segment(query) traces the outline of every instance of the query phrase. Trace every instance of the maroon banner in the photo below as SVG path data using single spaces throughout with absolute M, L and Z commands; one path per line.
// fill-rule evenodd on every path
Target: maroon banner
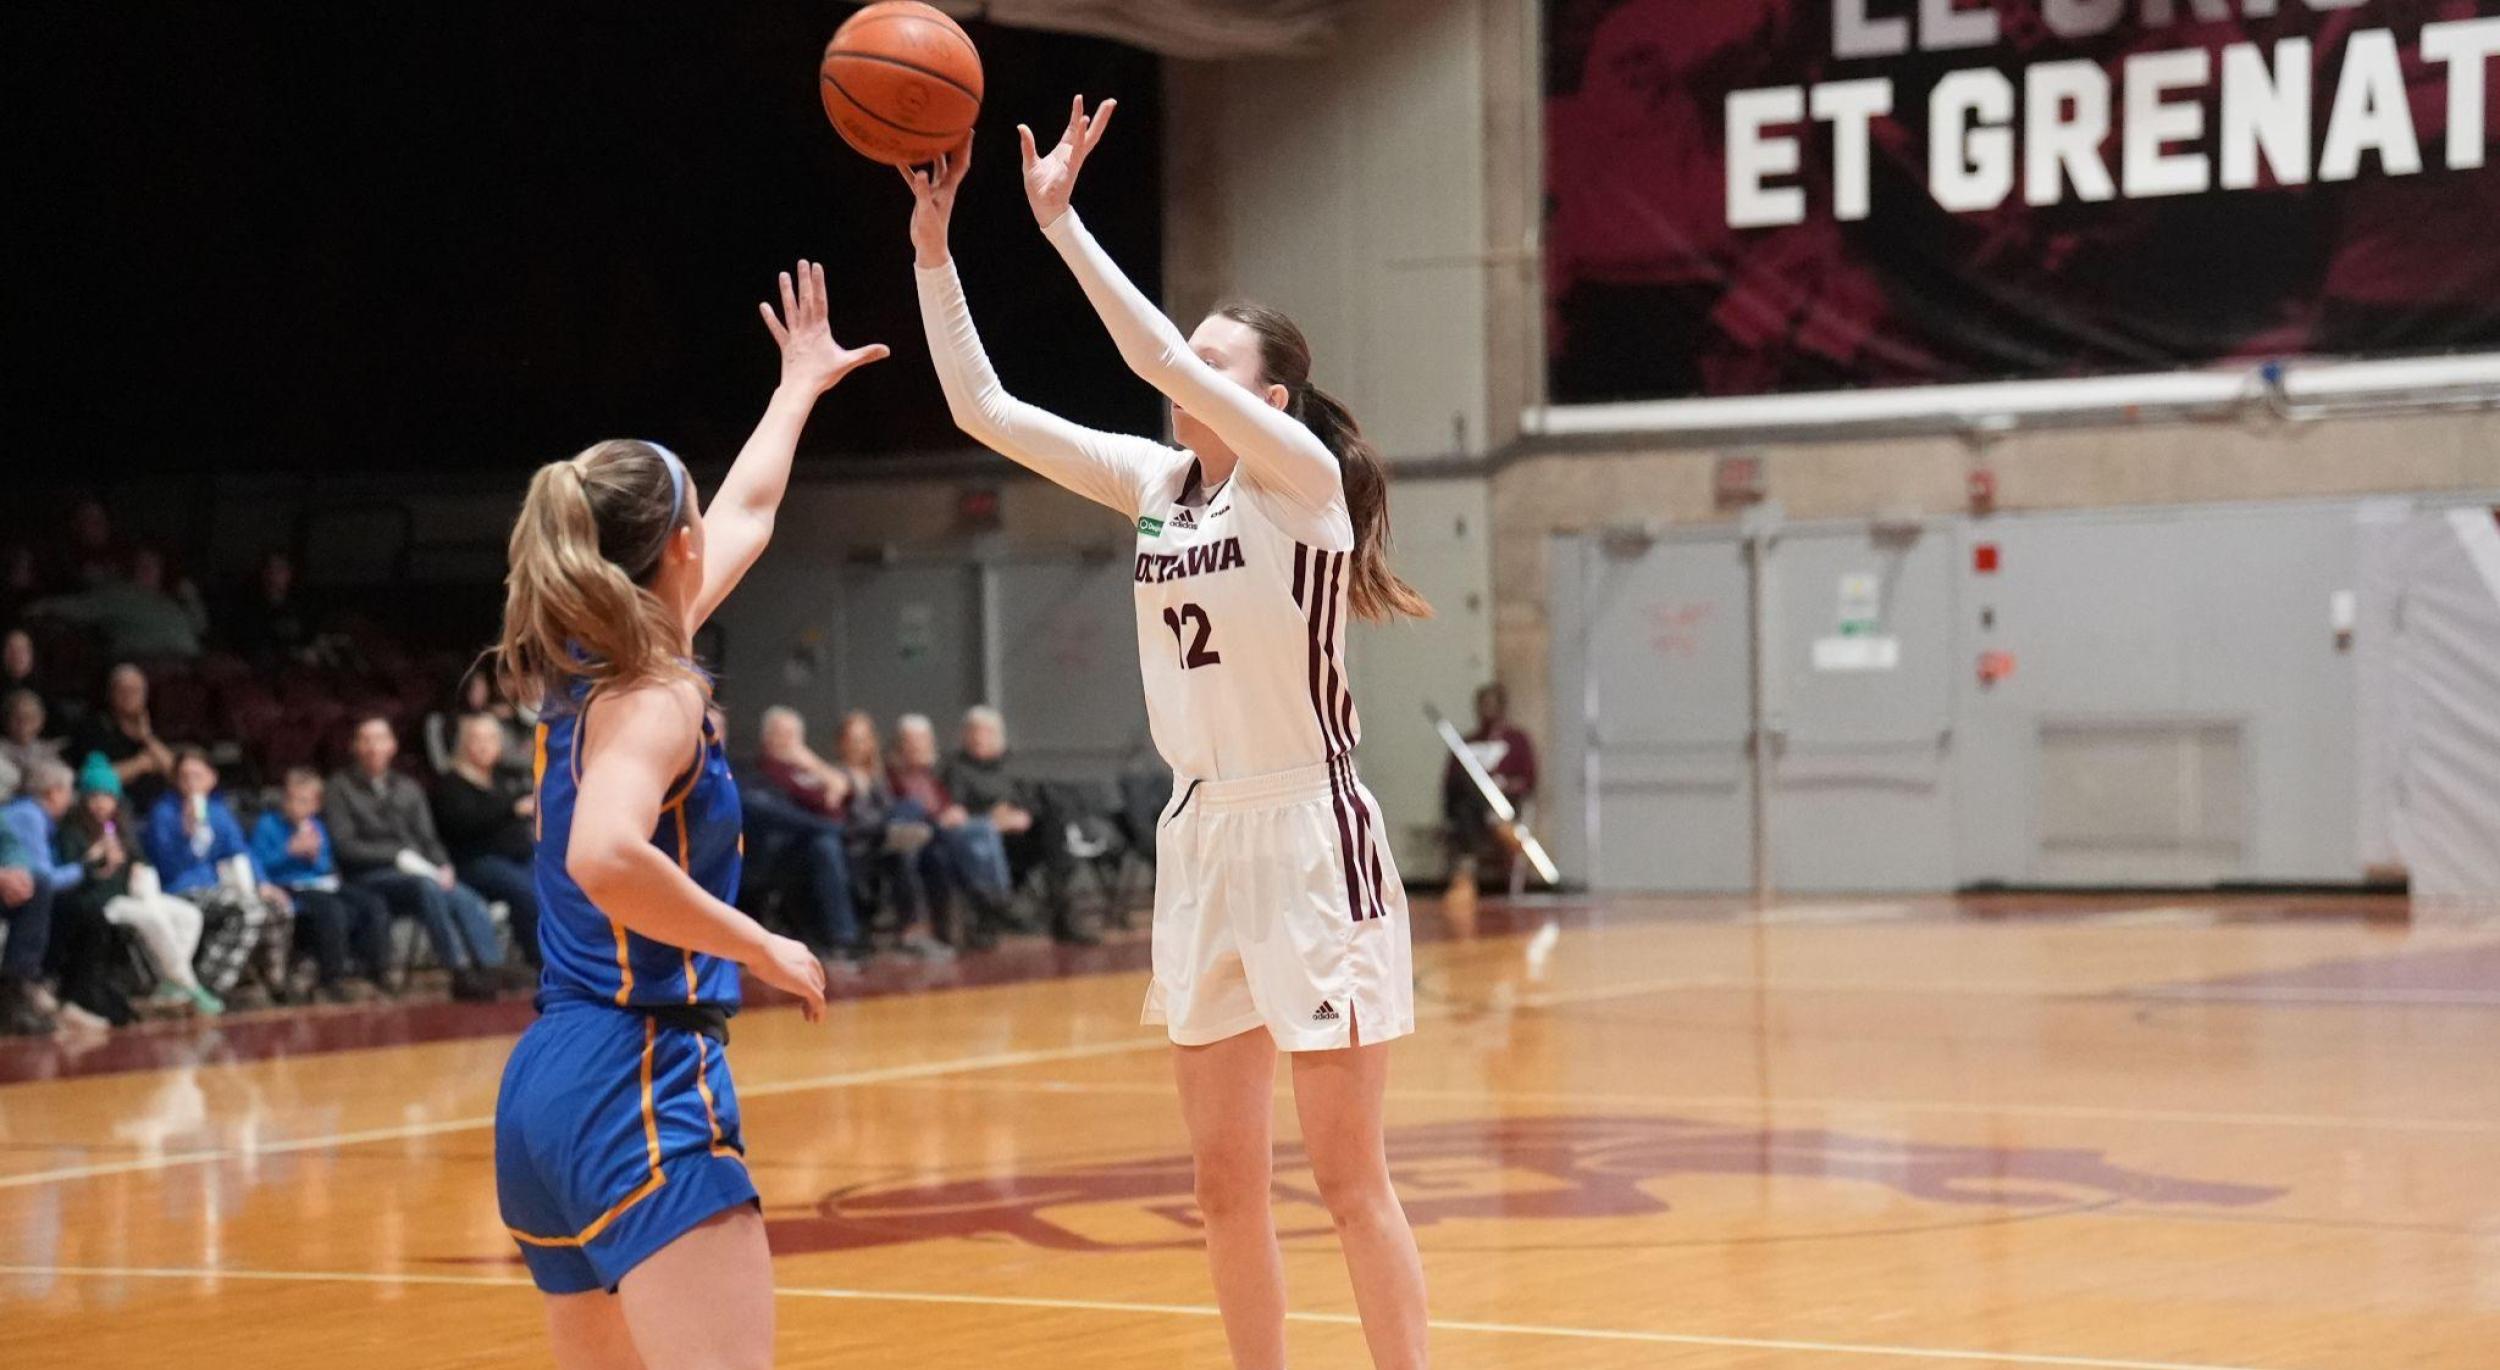
M 2273 357 L 2412 354 L 2500 348 L 2500 179 L 2492 160 L 2500 0 L 1545 0 L 1549 396 L 1571 403 L 2159 371 Z

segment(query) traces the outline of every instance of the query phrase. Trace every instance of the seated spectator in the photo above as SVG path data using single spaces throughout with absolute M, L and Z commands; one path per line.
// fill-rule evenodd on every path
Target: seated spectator
M 28 607 L 42 595 L 35 552 L 31 545 L 13 544 L 0 551 L 0 625 L 12 625 L 18 622 Z
M 1507 690 L 1498 683 L 1487 683 L 1475 693 L 1476 726 L 1465 738 L 1470 750 L 1515 809 L 1532 799 L 1537 785 L 1537 759 L 1533 741 L 1507 717 Z M 1493 854 L 1508 862 L 1516 856 L 1506 830 L 1497 825 L 1492 808 L 1455 756 L 1446 764 L 1442 787 L 1442 804 L 1452 881 L 1472 892 L 1478 859 Z
M 354 732 L 353 764 L 330 780 L 323 811 L 346 882 L 379 894 L 395 916 L 418 919 L 450 976 L 455 999 L 492 1000 L 503 980 L 504 953 L 485 900 L 460 882 L 436 830 L 425 794 L 414 780 L 393 770 L 399 744 L 389 719 L 377 715 L 363 720 Z
M 10 627 L 0 638 L 0 694 L 23 689 L 42 694 L 42 687 L 38 679 L 35 646 L 31 635 L 24 628 Z
M 438 710 L 426 716 L 423 725 L 429 768 L 439 776 L 452 770 L 459 745 L 458 731 L 466 718 L 483 713 L 495 719 L 501 731 L 500 749 L 494 768 L 503 778 L 533 781 L 537 717 L 535 711 L 520 707 L 503 698 L 490 669 L 473 669 L 460 681 L 458 710 Z
M 92 757 L 79 774 L 77 802 L 58 823 L 53 851 L 58 860 L 79 862 L 85 875 L 71 898 L 90 904 L 108 923 L 128 929 L 138 941 L 158 982 L 151 1004 L 160 1008 L 186 1007 L 211 1016 L 224 1012 L 224 1004 L 199 982 L 193 964 L 203 930 L 203 914 L 193 903 L 163 893 L 155 870 L 134 860 L 129 844 L 124 841 L 120 813 L 122 793 L 119 780 L 101 757 Z
M 0 950 L 0 1034 L 41 1035 L 56 1029 L 58 1004 L 41 981 L 52 928 L 54 894 L 46 873 L 51 853 L 28 847 L 18 835 L 15 823 L 0 822 L 0 923 L 4 923 L 8 934 Z
M 163 892 L 186 899 L 201 910 L 204 926 L 199 966 L 201 981 L 227 1003 L 257 1006 L 285 985 L 292 903 L 287 894 L 270 883 L 254 858 L 234 812 L 217 793 L 218 775 L 202 750 L 186 746 L 176 754 L 171 788 L 158 801 L 149 815 L 143 845 L 148 862 L 157 872 Z M 246 984 L 243 976 L 259 962 L 261 985 Z
M 274 550 L 263 556 L 251 585 L 224 615 L 224 638 L 234 652 L 263 670 L 305 658 L 313 642 L 313 619 L 296 590 L 295 564 L 287 553 Z
M 803 915 L 793 919 L 801 939 L 836 964 L 858 959 L 864 946 L 853 888 L 846 827 L 839 816 L 850 789 L 848 778 L 806 746 L 804 718 L 793 709 L 777 706 L 764 711 L 756 781 L 740 786 L 744 830 L 750 842 L 750 869 L 771 873 L 786 859 L 799 877 L 790 891 Z
M 535 831 L 535 792 L 529 777 L 500 768 L 505 738 L 501 722 L 490 714 L 476 713 L 462 721 L 453 765 L 439 777 L 432 796 L 436 828 L 461 882 L 508 909 L 516 942 L 532 965 L 539 965 L 538 906 L 533 867 Z
M 17 689 L 0 698 L 0 801 L 16 795 L 26 777 L 39 763 L 62 761 L 60 742 L 43 736 L 47 720 L 45 707 L 39 695 L 29 689 Z
M 1010 767 L 1003 718 L 996 709 L 983 705 L 969 710 L 963 721 L 958 754 L 949 761 L 940 778 L 954 801 L 973 814 L 986 817 L 1001 839 L 1010 869 L 1010 888 L 1019 888 L 1030 871 L 1042 871 L 1049 929 L 1055 939 L 1086 946 L 1099 941 L 1099 935 L 1075 922 L 1071 890 L 1075 859 L 1068 845 L 1065 816 L 1055 810 L 1043 786 L 1015 775 Z
M 948 791 L 938 771 L 938 746 L 933 726 L 927 716 L 912 714 L 898 721 L 896 756 L 890 772 L 898 821 L 927 823 L 935 829 L 928 878 L 932 888 L 948 894 L 960 892 L 970 906 L 966 938 L 977 945 L 988 945 L 1007 922 L 1013 881 L 1001 837 L 988 813 L 972 813 Z
M 823 760 L 807 745 L 804 718 L 794 709 L 778 705 L 763 712 L 761 730 L 762 748 L 758 762 L 763 780 L 807 811 L 830 818 L 841 816 L 852 793 L 851 779 L 843 769 Z
M 108 677 L 104 706 L 73 741 L 71 751 L 78 756 L 101 753 L 119 776 L 134 812 L 151 812 L 170 782 L 175 758 L 174 749 L 156 736 L 148 710 L 148 680 L 137 666 L 126 663 L 114 667 Z
M 328 830 L 321 818 L 325 785 L 316 771 L 298 766 L 286 773 L 280 806 L 263 811 L 252 833 L 252 852 L 269 881 L 286 891 L 295 904 L 298 944 L 314 956 L 320 996 L 334 1002 L 361 1002 L 393 990 L 388 909 L 378 895 L 368 889 L 347 887 L 338 874 Z
M 0 808 L 0 824 L 6 825 L 40 881 L 49 887 L 52 897 L 51 926 L 46 953 L 46 969 L 58 985 L 59 1016 L 63 1022 L 88 1027 L 126 1024 L 136 1018 L 131 1005 L 108 973 L 112 960 L 112 940 L 100 904 L 86 896 L 87 867 L 76 853 L 61 855 L 56 838 L 59 823 L 74 802 L 74 777 L 66 766 L 46 759 L 29 771 L 22 796 Z
M 115 657 L 197 658 L 209 619 L 195 586 L 185 578 L 169 586 L 163 553 L 144 547 L 131 556 L 128 577 L 107 577 L 78 592 L 36 602 L 28 613 L 92 627 L 102 634 L 108 652 Z
M 887 878 L 888 901 L 902 926 L 899 948 L 907 954 L 938 961 L 953 959 L 954 950 L 928 933 L 936 893 L 927 878 L 929 865 L 923 858 L 935 835 L 932 826 L 898 818 L 882 755 L 882 744 L 871 716 L 855 710 L 846 716 L 836 739 L 836 765 L 849 789 L 841 813 L 855 850 L 869 855 Z
M 101 500 L 91 496 L 82 498 L 74 505 L 66 522 L 67 540 L 55 550 L 48 573 L 42 578 L 48 592 L 56 594 L 83 590 L 121 575 L 129 551 L 113 533 L 109 512 Z

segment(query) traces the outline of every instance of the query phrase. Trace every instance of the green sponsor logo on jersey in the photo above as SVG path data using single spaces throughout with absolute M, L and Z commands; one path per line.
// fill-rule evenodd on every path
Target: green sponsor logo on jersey
M 1144 537 L 1160 537 L 1164 530 L 1164 523 L 1161 519 L 1142 515 L 1138 521 L 1138 531 Z

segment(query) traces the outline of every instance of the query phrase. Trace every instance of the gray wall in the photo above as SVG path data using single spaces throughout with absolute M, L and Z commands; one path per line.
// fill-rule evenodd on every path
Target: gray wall
M 2333 597 L 2356 586 L 2357 500 L 2017 514 L 1884 525 L 1829 520 L 1781 526 L 1767 551 L 1767 697 L 1774 740 L 1769 807 L 1777 886 L 1790 891 L 1919 890 L 1981 883 L 2163 885 L 2226 881 L 2353 882 L 2361 879 L 2353 658 L 2332 617 Z M 1746 586 L 1741 538 L 1726 526 L 1676 530 L 1661 538 L 1560 534 L 1549 543 L 1550 821 L 1566 871 L 1603 887 L 1717 892 L 1750 887 L 1751 783 L 1745 752 Z M 1898 668 L 1835 674 L 1811 666 L 1813 640 L 1834 635 L 1839 576 L 1873 574 L 1883 589 L 1878 635 L 1900 642 Z M 1989 650 L 2012 655 L 2012 675 L 1983 685 L 1977 662 Z M 1997 554 L 1994 574 L 1974 569 L 1982 544 Z

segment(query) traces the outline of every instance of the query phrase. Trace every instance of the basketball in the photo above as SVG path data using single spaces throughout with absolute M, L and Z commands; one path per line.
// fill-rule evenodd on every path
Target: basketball
M 824 50 L 820 66 L 820 95 L 828 118 L 847 144 L 875 161 L 906 166 L 928 162 L 960 142 L 971 129 L 982 102 L 983 76 L 979 53 L 961 27 L 943 12 L 916 0 L 884 0 L 863 9 L 842 24 Z

